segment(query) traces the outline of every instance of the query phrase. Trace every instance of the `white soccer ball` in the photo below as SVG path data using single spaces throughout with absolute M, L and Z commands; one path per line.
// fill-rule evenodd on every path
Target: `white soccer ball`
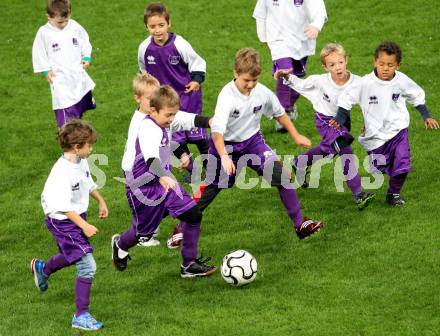
M 224 280 L 228 283 L 234 286 L 241 286 L 252 282 L 255 280 L 257 273 L 257 262 L 255 258 L 248 252 L 244 250 L 237 250 L 228 254 L 223 258 L 221 266 L 221 273 Z

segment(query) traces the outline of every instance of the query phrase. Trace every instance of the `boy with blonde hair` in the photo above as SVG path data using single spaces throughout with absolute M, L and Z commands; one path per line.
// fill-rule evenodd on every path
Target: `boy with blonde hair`
M 266 144 L 260 129 L 260 122 L 263 115 L 269 118 L 275 118 L 288 132 L 294 142 L 298 145 L 304 147 L 310 147 L 311 143 L 309 139 L 299 133 L 285 112 L 274 93 L 266 87 L 258 82 L 261 71 L 260 59 L 259 55 L 253 48 L 243 48 L 236 53 L 234 68 L 234 80 L 224 86 L 219 95 L 213 120 L 206 180 L 206 187 L 198 203 L 202 211 L 210 204 L 222 189 L 232 187 L 235 181 L 235 177 L 243 167 L 236 167 L 242 157 L 249 158 L 245 160 L 245 165 L 251 168 L 266 179 L 270 184 L 278 189 L 281 200 L 293 223 L 294 229 L 299 238 L 303 239 L 320 230 L 323 226 L 322 222 L 312 220 L 302 216 L 299 201 L 293 185 L 290 183 L 289 172 L 285 170 L 274 151 Z
M 157 230 L 163 217 L 170 215 L 183 221 L 181 225 L 183 235 L 182 248 L 181 252 L 183 259 L 181 267 L 181 278 L 208 276 L 216 271 L 216 266 L 206 265 L 206 260 L 198 259 L 198 244 L 202 215 L 197 205 L 171 175 L 171 132 L 175 130 L 187 130 L 196 127 L 206 127 L 209 119 L 197 115 L 178 111 L 180 102 L 178 94 L 169 86 L 162 86 L 149 94 L 144 91 L 139 91 L 142 95 L 138 97 L 140 105 L 139 109 L 143 115 L 139 115 L 140 122 L 138 127 L 131 129 L 132 133 L 127 142 L 127 146 L 122 165 L 126 181 L 126 193 L 132 213 L 132 227 L 122 234 L 115 234 L 112 238 L 112 257 L 114 265 L 119 272 L 126 269 L 129 256 L 128 250 L 144 239 L 148 241 Z
M 355 161 L 353 152 L 350 146 L 354 139 L 350 133 L 350 120 L 348 119 L 345 124 L 338 129 L 332 127 L 328 124 L 336 115 L 338 108 L 337 104 L 338 98 L 344 90 L 354 85 L 360 77 L 347 71 L 348 58 L 344 49 L 339 43 L 329 43 L 321 50 L 320 57 L 322 65 L 327 73 L 319 75 L 311 75 L 305 79 L 301 79 L 291 73 L 293 69 L 277 70 L 274 75 L 275 80 L 284 79 L 284 84 L 295 90 L 312 102 L 315 112 L 315 125 L 321 136 L 321 144 L 298 156 L 292 160 L 292 165 L 299 177 L 304 179 L 301 183 L 303 187 L 307 187 L 306 174 L 313 162 L 329 155 L 339 155 L 343 158 L 341 162 L 346 183 L 351 191 L 359 210 L 363 210 L 374 199 L 374 194 L 362 191 L 361 181 Z
M 85 111 L 97 108 L 92 93 L 95 84 L 85 70 L 90 66 L 92 46 L 89 41 L 89 36 L 82 26 L 70 18 L 71 12 L 71 5 L 69 0 L 49 0 L 46 11 L 48 22 L 38 30 L 33 44 L 32 55 L 34 72 L 43 74 L 49 82 L 52 96 L 52 104 L 58 128 L 72 118 L 81 118 Z
M 315 54 L 316 42 L 318 35 L 327 19 L 327 14 L 323 0 L 258 0 L 254 9 L 253 16 L 256 20 L 257 34 L 260 41 L 268 44 L 271 53 L 273 65 L 273 73 L 279 69 L 287 69 L 292 68 L 295 75 L 299 77 L 305 76 L 307 60 L 308 56 Z M 283 107 L 294 121 L 298 114 L 295 103 L 299 96 L 299 93 L 283 84 L 282 78 L 277 83 L 276 93 Z M 277 131 L 286 131 L 277 122 L 276 127 Z

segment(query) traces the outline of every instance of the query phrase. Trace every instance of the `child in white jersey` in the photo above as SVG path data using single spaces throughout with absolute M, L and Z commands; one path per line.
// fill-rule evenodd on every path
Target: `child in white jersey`
M 316 46 L 316 40 L 318 35 L 327 19 L 326 9 L 323 0 L 258 0 L 252 16 L 256 19 L 257 34 L 260 41 L 268 44 L 271 53 L 273 65 L 273 72 L 279 69 L 287 69 L 292 68 L 295 75 L 299 77 L 305 76 L 306 72 L 306 65 L 308 56 L 314 55 Z M 298 114 L 295 103 L 299 96 L 298 92 L 283 84 L 282 78 L 277 81 L 276 93 L 282 105 L 293 121 L 296 119 Z M 286 131 L 277 121 L 276 126 L 277 131 L 284 132 Z
M 359 137 L 359 142 L 369 153 L 373 172 L 385 173 L 390 176 L 389 185 L 385 201 L 392 206 L 403 206 L 405 202 L 400 193 L 408 174 L 411 170 L 411 158 L 408 137 L 409 115 L 406 105 L 406 101 L 413 105 L 422 115 L 426 128 L 439 129 L 439 124 L 430 114 L 425 104 L 425 94 L 422 88 L 407 76 L 399 71 L 402 55 L 399 45 L 390 41 L 385 41 L 375 49 L 374 64 L 375 68 L 373 72 L 363 77 L 354 85 L 348 88 L 340 96 L 338 100 L 338 111 L 336 117 L 329 123 L 334 127 L 338 128 L 345 123 L 349 116 L 349 112 L 354 104 L 359 104 L 362 110 L 364 121 L 364 132 Z
M 112 257 L 114 266 L 119 272 L 126 269 L 129 256 L 128 250 L 137 244 L 142 237 L 151 238 L 162 220 L 168 214 L 183 221 L 181 226 L 183 235 L 181 254 L 183 259 L 181 266 L 181 278 L 208 276 L 216 271 L 216 267 L 205 264 L 206 260 L 198 259 L 198 244 L 202 215 L 196 203 L 177 182 L 171 175 L 171 131 L 176 130 L 185 130 L 197 127 L 205 127 L 207 123 L 207 118 L 188 113 L 178 111 L 180 100 L 178 94 L 169 86 L 163 86 L 153 92 L 148 100 L 149 111 L 140 122 L 135 139 L 128 146 L 124 155 L 123 166 L 126 185 L 126 192 L 133 218 L 131 227 L 121 235 L 115 234 L 112 238 Z M 142 110 L 145 105 L 141 103 Z
M 95 84 L 85 70 L 90 66 L 92 46 L 89 41 L 89 36 L 82 26 L 70 17 L 71 13 L 71 5 L 69 0 L 49 0 L 46 11 L 48 22 L 38 30 L 33 44 L 32 55 L 34 72 L 43 74 L 49 82 L 52 96 L 52 104 L 58 128 L 72 118 L 81 118 L 85 111 L 97 108 L 92 93 Z
M 304 147 L 310 147 L 311 143 L 309 139 L 299 133 L 285 112 L 274 93 L 266 87 L 258 82 L 261 71 L 260 59 L 259 55 L 254 49 L 246 48 L 238 50 L 235 58 L 234 71 L 234 80 L 226 84 L 220 93 L 218 99 L 212 125 L 212 132 L 206 176 L 206 186 L 198 203 L 202 211 L 210 204 L 222 189 L 233 187 L 235 178 L 241 169 L 249 167 L 265 178 L 271 185 L 277 188 L 282 202 L 293 224 L 293 228 L 300 239 L 304 239 L 320 230 L 323 226 L 322 221 L 315 221 L 302 216 L 300 205 L 296 192 L 290 181 L 289 173 L 285 170 L 275 152 L 266 144 L 260 129 L 260 123 L 262 115 L 277 119 L 288 131 L 293 141 L 298 145 Z
M 284 83 L 311 101 L 315 110 L 315 125 L 322 138 L 320 144 L 295 158 L 291 163 L 299 178 L 304 178 L 300 183 L 303 187 L 307 187 L 308 183 L 305 179 L 308 168 L 313 164 L 314 160 L 318 160 L 327 155 L 340 155 L 343 172 L 347 184 L 357 204 L 359 210 L 363 209 L 374 199 L 374 194 L 362 191 L 361 182 L 350 145 L 354 140 L 350 133 L 350 120 L 348 119 L 345 124 L 338 129 L 332 127 L 328 124 L 336 115 L 338 107 L 337 102 L 339 96 L 343 91 L 356 83 L 360 77 L 349 72 L 346 68 L 348 60 L 344 49 L 340 44 L 329 43 L 321 51 L 320 56 L 323 67 L 329 73 L 318 75 L 312 75 L 303 80 L 292 74 L 292 69 L 282 70 L 277 70 L 274 75 L 275 80 L 284 77 Z
M 37 288 L 41 291 L 46 291 L 48 287 L 48 278 L 57 271 L 72 265 L 76 265 L 77 275 L 75 286 L 75 294 L 76 312 L 72 320 L 72 327 L 87 330 L 96 330 L 102 328 L 103 324 L 95 320 L 89 313 L 90 293 L 93 278 L 96 272 L 96 264 L 92 254 L 93 248 L 88 239 L 97 233 L 98 229 L 93 225 L 88 223 L 86 215 L 89 203 L 89 194 L 98 202 L 100 219 L 107 218 L 108 214 L 107 206 L 91 176 L 89 166 L 86 159 L 92 151 L 92 146 L 96 141 L 96 132 L 90 125 L 78 119 L 72 119 L 61 127 L 58 138 L 64 153 L 54 165 L 46 182 L 41 197 L 41 201 L 45 216 L 45 222 L 48 229 L 54 237 L 60 253 L 53 256 L 46 262 L 39 259 L 32 259 L 31 268 Z

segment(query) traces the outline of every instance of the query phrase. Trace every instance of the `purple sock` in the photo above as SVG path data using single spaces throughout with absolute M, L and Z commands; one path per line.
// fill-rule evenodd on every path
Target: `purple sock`
M 61 253 L 50 258 L 45 265 L 43 269 L 43 273 L 48 277 L 49 276 L 53 273 L 63 268 L 71 265 Z
M 387 192 L 390 193 L 396 194 L 400 194 L 401 190 L 406 179 L 408 174 L 407 173 L 403 173 L 395 176 L 391 176 L 389 182 L 389 187 Z
M 183 266 L 187 266 L 198 257 L 198 244 L 200 233 L 200 223 L 194 223 L 190 224 L 185 222 L 181 222 L 181 227 L 183 234 L 183 238 L 181 250 L 181 254 L 183 258 Z
M 320 146 L 317 146 L 310 149 L 310 150 L 295 157 L 294 160 L 293 164 L 298 168 L 296 169 L 305 169 L 313 164 L 314 155 L 315 156 L 324 156 L 325 154 L 320 148 Z
M 121 250 L 127 251 L 132 247 L 136 245 L 138 241 L 135 228 L 132 226 L 130 229 L 122 234 L 121 235 L 117 245 Z
M 302 223 L 303 219 L 300 208 L 300 203 L 295 190 L 293 189 L 287 189 L 282 186 L 278 188 L 279 194 L 283 204 L 287 211 L 289 216 L 292 220 L 294 224 L 294 228 L 298 228 Z
M 92 279 L 90 278 L 77 277 L 75 284 L 75 294 L 76 312 L 75 314 L 77 317 L 88 311 L 90 300 L 90 292 L 92 284 Z
M 346 160 L 342 161 L 341 159 L 341 164 L 343 164 L 343 171 L 344 177 L 351 177 L 350 179 L 346 180 L 347 185 L 351 191 L 353 195 L 357 195 L 358 193 L 362 191 L 361 182 L 360 175 L 359 177 L 358 170 L 353 160 L 349 159 L 351 160 Z M 352 150 L 351 147 L 345 147 L 340 150 L 339 155 L 354 155 Z M 353 161 L 352 165 L 350 161 Z M 355 175 L 352 177 L 350 176 Z

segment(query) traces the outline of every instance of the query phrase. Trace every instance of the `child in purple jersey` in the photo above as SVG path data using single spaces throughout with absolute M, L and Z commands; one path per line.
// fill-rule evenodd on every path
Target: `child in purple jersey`
M 78 119 L 72 119 L 61 128 L 58 136 L 61 147 L 64 152 L 63 156 L 56 162 L 47 180 L 41 197 L 43 209 L 46 216 L 45 222 L 49 230 L 55 239 L 60 253 L 52 257 L 46 262 L 39 259 L 32 259 L 31 268 L 37 288 L 41 291 L 46 291 L 48 287 L 48 279 L 50 275 L 63 268 L 73 265 L 77 267 L 77 276 L 75 284 L 75 295 L 76 311 L 72 320 L 72 327 L 85 330 L 96 330 L 102 328 L 103 324 L 95 320 L 89 313 L 90 293 L 93 278 L 96 272 L 96 264 L 92 254 L 93 249 L 88 239 L 98 233 L 98 229 L 86 221 L 86 214 L 90 195 L 98 202 L 99 210 L 99 217 L 103 219 L 108 217 L 108 210 L 106 204 L 91 177 L 89 167 L 86 159 L 92 151 L 92 146 L 96 141 L 96 131 L 87 123 Z
M 81 118 L 85 111 L 97 108 L 92 93 L 95 84 L 86 71 L 90 64 L 92 47 L 89 41 L 89 36 L 82 26 L 70 17 L 71 13 L 71 5 L 69 0 L 49 0 L 46 11 L 48 23 L 41 27 L 38 31 L 33 44 L 32 55 L 34 72 L 43 74 L 49 82 L 52 96 L 52 105 L 55 115 L 58 128 L 72 118 Z
M 180 36 L 174 33 L 168 31 L 171 26 L 170 16 L 166 7 L 160 3 L 152 3 L 147 6 L 144 13 L 144 22 L 150 36 L 140 44 L 138 52 L 138 63 L 141 72 L 145 71 L 157 78 L 162 85 L 169 85 L 175 89 L 179 95 L 180 99 L 180 110 L 191 113 L 202 114 L 202 98 L 201 85 L 204 80 L 206 71 L 206 62 L 196 53 L 188 42 Z M 196 144 L 200 153 L 206 155 L 208 151 L 208 136 L 206 130 L 198 128 L 190 131 L 174 132 L 172 136 L 174 141 L 180 144 L 179 150 L 190 154 L 187 144 Z M 190 174 L 193 169 L 193 161 L 189 156 L 189 161 L 185 167 Z M 186 176 L 186 180 L 191 181 L 190 177 Z
M 385 173 L 390 176 L 389 185 L 386 196 L 386 202 L 393 206 L 401 206 L 405 204 L 405 200 L 401 196 L 401 190 L 408 174 L 411 170 L 411 157 L 408 137 L 409 115 L 406 105 L 407 101 L 415 107 L 421 114 L 427 129 L 439 129 L 439 124 L 431 115 L 425 104 L 425 94 L 423 89 L 407 76 L 399 71 L 401 62 L 402 54 L 400 46 L 394 42 L 384 41 L 376 48 L 374 58 L 374 71 L 362 77 L 358 84 L 344 91 L 338 100 L 338 111 L 334 119 L 329 124 L 339 130 L 349 117 L 350 110 L 356 104 L 360 105 L 364 119 L 364 128 L 362 133 L 359 137 L 359 142 L 369 153 L 373 173 Z
M 249 47 L 238 51 L 235 58 L 234 73 L 235 79 L 226 85 L 219 94 L 212 126 L 212 138 L 210 143 L 209 156 L 206 177 L 206 187 L 198 203 L 201 210 L 205 209 L 214 199 L 222 189 L 232 187 L 235 182 L 235 177 L 243 167 L 249 167 L 265 178 L 270 184 L 278 189 L 281 200 L 293 224 L 294 229 L 299 238 L 303 239 L 320 230 L 323 226 L 322 222 L 312 220 L 302 216 L 299 201 L 293 185 L 290 181 L 290 173 L 283 168 L 282 164 L 274 152 L 266 143 L 260 131 L 260 122 L 263 114 L 270 118 L 274 118 L 288 130 L 290 136 L 297 145 L 304 147 L 310 147 L 311 141 L 297 131 L 272 91 L 258 82 L 261 71 L 260 58 L 257 52 Z
M 202 215 L 197 205 L 181 186 L 171 176 L 171 167 L 170 128 L 177 127 L 176 118 L 181 119 L 181 129 L 188 129 L 190 125 L 206 126 L 204 122 L 197 124 L 198 116 L 182 112 L 178 112 L 180 100 L 178 94 L 169 86 L 164 86 L 152 93 L 149 102 L 149 113 L 141 122 L 136 140 L 134 144 L 134 154 L 124 169 L 127 195 L 133 216 L 132 228 L 120 235 L 116 233 L 112 238 L 112 255 L 113 263 L 117 270 L 122 271 L 126 269 L 129 256 L 128 250 L 137 244 L 141 237 L 150 238 L 158 227 L 162 219 L 169 214 L 173 217 L 183 221 L 181 226 L 183 234 L 181 254 L 183 259 L 180 272 L 182 278 L 199 277 L 208 276 L 216 271 L 216 267 L 206 264 L 206 260 L 197 259 L 198 251 L 198 244 Z
M 328 124 L 336 114 L 338 97 L 346 88 L 355 84 L 359 77 L 347 71 L 346 67 L 348 60 L 344 48 L 339 44 L 329 42 L 321 51 L 320 56 L 322 64 L 328 74 L 313 75 L 303 80 L 291 74 L 292 69 L 280 70 L 275 71 L 274 78 L 278 80 L 284 77 L 284 84 L 302 94 L 312 102 L 315 109 L 315 125 L 322 138 L 319 145 L 298 156 L 292 161 L 292 165 L 298 176 L 305 179 L 300 184 L 306 188 L 309 183 L 305 180 L 308 169 L 314 162 L 328 155 L 339 155 L 343 158 L 341 162 L 346 183 L 351 191 L 359 210 L 363 210 L 374 199 L 374 194 L 362 191 L 361 180 L 357 169 L 353 152 L 350 146 L 354 139 L 350 133 L 350 119 L 339 130 L 332 127 Z

